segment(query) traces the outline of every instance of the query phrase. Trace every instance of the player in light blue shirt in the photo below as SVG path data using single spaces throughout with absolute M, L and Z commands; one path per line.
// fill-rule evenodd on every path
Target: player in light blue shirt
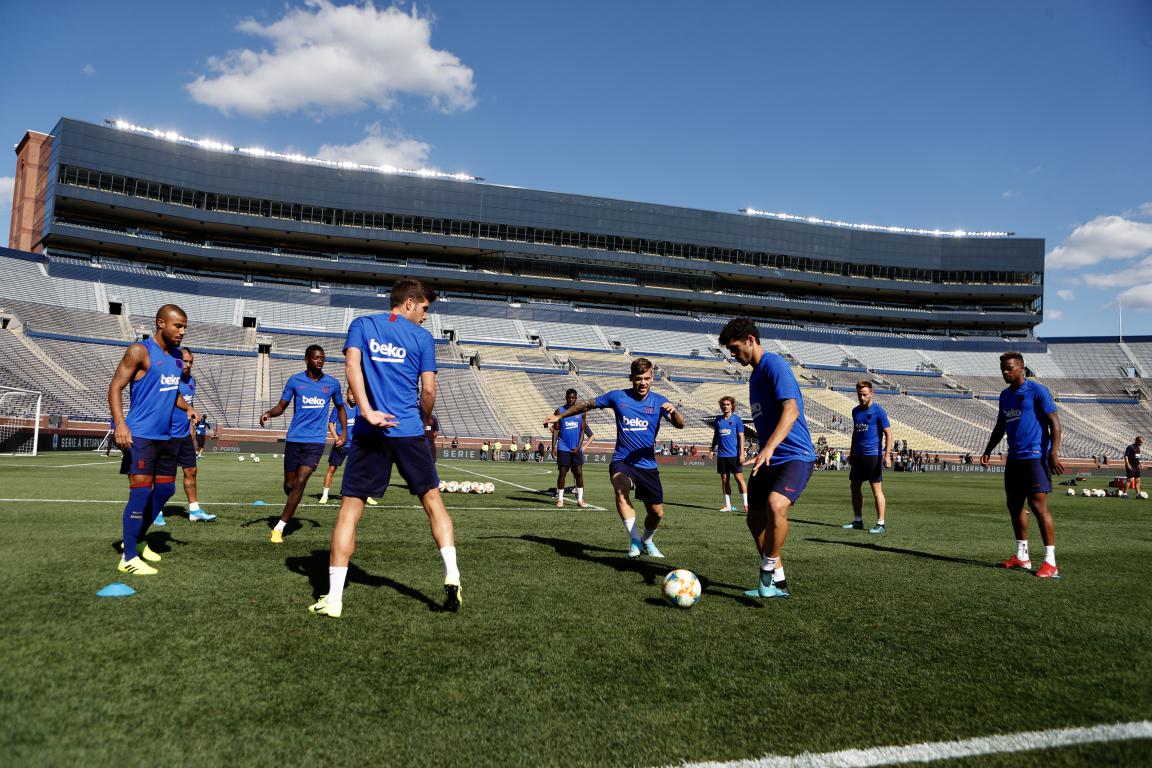
M 1031 565 L 1028 544 L 1028 519 L 1025 502 L 1037 518 L 1045 548 L 1045 560 L 1036 575 L 1041 578 L 1060 578 L 1055 557 L 1054 525 L 1047 503 L 1047 497 L 1052 488 L 1050 473 L 1063 474 L 1063 466 L 1059 457 L 1062 429 L 1056 406 L 1047 387 L 1028 379 L 1022 354 L 1008 351 L 1000 356 L 1000 369 L 1004 380 L 1009 386 L 1000 393 L 998 418 L 980 462 L 985 468 L 990 464 L 991 453 L 1006 434 L 1009 448 L 1006 458 L 1004 480 L 1008 509 L 1016 536 L 1017 552 L 997 567 L 1030 571 Z
M 748 501 L 747 486 L 742 471 L 745 440 L 743 419 L 735 412 L 735 398 L 727 395 L 719 399 L 721 414 L 716 417 L 710 454 L 715 456 L 717 463 L 717 472 L 720 476 L 725 505 L 719 512 L 735 512 L 732 506 L 730 478 L 735 477 L 741 494 L 744 513 L 748 512 Z
M 752 467 L 748 490 L 747 523 L 761 557 L 758 587 L 745 593 L 749 597 L 774 598 L 790 598 L 781 557 L 781 550 L 787 535 L 788 513 L 808 483 L 815 461 L 815 453 L 805 419 L 803 398 L 798 384 L 787 362 L 779 355 L 763 349 L 757 327 L 748 318 L 737 318 L 725 325 L 718 340 L 740 364 L 754 367 L 749 379 L 749 400 L 754 423 L 761 448 L 755 457 L 744 463 Z
M 635 558 L 644 553 L 657 558 L 664 557 L 652 540 L 663 516 L 663 493 L 655 458 L 655 444 L 661 420 L 667 420 L 679 430 L 685 426 L 684 417 L 667 398 L 652 391 L 653 372 L 651 362 L 644 357 L 632 360 L 630 376 L 631 389 L 609 391 L 593 399 L 577 403 L 560 414 L 553 414 L 543 423 L 546 427 L 596 408 L 610 408 L 615 412 L 617 434 L 615 451 L 609 469 L 615 495 L 617 510 L 630 538 L 629 557 Z M 635 529 L 636 512 L 629 497 L 634 488 L 637 499 L 644 502 L 646 510 L 643 534 L 638 534 Z
M 891 466 L 891 450 L 893 443 L 890 421 L 885 410 L 873 400 L 873 387 L 871 381 L 861 380 L 856 385 L 858 405 L 852 409 L 853 431 L 849 456 L 851 497 L 854 514 L 853 522 L 842 525 L 844 529 L 863 529 L 862 509 L 863 505 L 862 486 L 864 482 L 869 482 L 874 498 L 877 514 L 877 524 L 868 530 L 870 534 L 884 534 L 886 530 L 886 499 L 882 484 L 882 469 Z
M 305 351 L 306 370 L 288 378 L 278 404 L 260 416 L 260 426 L 265 426 L 270 419 L 282 415 L 289 404 L 293 404 L 293 415 L 285 440 L 284 471 L 284 491 L 288 497 L 281 515 L 271 534 L 270 541 L 277 544 L 282 543 L 284 531 L 302 499 L 308 481 L 318 464 L 325 447 L 330 403 L 335 404 L 339 421 L 343 428 L 335 444 L 341 447 L 347 440 L 347 418 L 339 381 L 323 372 L 326 359 L 324 350 L 320 345 L 312 344 Z
M 189 421 L 186 414 L 178 409 L 174 409 L 171 424 L 170 439 L 175 446 L 178 467 L 183 471 L 183 485 L 188 501 L 188 518 L 190 522 L 215 520 L 216 516 L 202 510 L 197 500 L 198 454 L 195 436 L 195 424 Z M 197 386 L 196 381 L 192 374 L 194 355 L 190 350 L 182 347 L 183 368 L 178 387 L 181 397 L 191 406 L 195 401 Z M 164 525 L 163 513 L 159 512 L 153 525 Z
M 556 483 L 556 506 L 561 509 L 564 505 L 567 472 L 571 469 L 574 479 L 577 503 L 580 508 L 585 508 L 583 468 L 585 461 L 584 452 L 592 440 L 593 433 L 587 423 L 587 415 L 585 413 L 561 419 L 552 426 L 551 452 L 556 458 L 558 469 L 558 475 Z M 553 415 L 559 415 L 576 404 L 578 397 L 578 390 L 570 388 L 565 393 L 566 403 L 556 410 Z

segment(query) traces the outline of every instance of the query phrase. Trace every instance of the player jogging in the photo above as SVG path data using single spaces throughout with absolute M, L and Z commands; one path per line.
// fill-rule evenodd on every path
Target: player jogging
M 1141 491 L 1141 469 L 1142 447 L 1144 440 L 1143 436 L 1138 435 L 1134 438 L 1134 443 L 1126 447 L 1124 454 L 1126 481 L 1125 487 L 1130 499 L 1137 496 Z
M 183 411 L 175 408 L 172 413 L 170 438 L 173 444 L 177 459 L 177 466 L 182 469 L 184 490 L 188 500 L 188 521 L 213 521 L 217 516 L 203 511 L 198 503 L 197 496 L 197 464 L 198 454 L 194 437 L 196 425 L 203 421 L 191 422 Z M 191 374 L 194 358 L 193 353 L 186 348 L 182 348 L 183 371 L 177 388 L 181 396 L 188 405 L 194 404 L 196 389 L 196 381 Z M 157 516 L 154 525 L 164 525 L 162 510 Z
M 201 414 L 200 419 L 195 423 L 194 432 L 196 443 L 196 453 L 198 459 L 202 457 L 210 426 L 205 415 Z
M 730 478 L 734 476 L 740 491 L 744 513 L 748 512 L 748 496 L 746 482 L 743 475 L 742 466 L 745 444 L 744 423 L 741 417 L 735 413 L 735 398 L 726 395 L 719 400 L 721 414 L 715 418 L 714 433 L 709 455 L 715 456 L 717 463 L 717 472 L 720 476 L 725 505 L 719 512 L 734 512 L 731 501 L 731 489 Z
M 289 403 L 293 403 L 293 416 L 285 439 L 284 470 L 284 491 L 287 497 L 282 513 L 271 534 L 270 541 L 276 544 L 283 543 L 283 533 L 302 499 L 308 480 L 318 464 L 325 447 L 330 401 L 335 404 L 342 430 L 336 441 L 336 446 L 342 446 L 347 440 L 347 419 L 339 382 L 333 377 L 323 373 L 325 353 L 322 347 L 312 344 L 305 351 L 306 370 L 288 378 L 278 404 L 262 414 L 259 421 L 263 428 L 271 418 L 282 415 Z
M 323 482 L 322 494 L 319 503 L 324 504 L 328 503 L 331 484 L 337 470 L 344 462 L 351 448 L 351 441 L 347 440 L 342 444 L 335 442 L 329 452 L 328 468 Z M 356 419 L 360 413 L 355 398 L 350 388 L 346 392 L 345 408 L 346 424 L 345 438 L 350 436 Z M 334 409 L 331 414 L 328 424 L 328 436 L 338 442 L 341 434 L 339 427 L 339 412 Z
M 361 411 L 353 432 L 353 446 L 342 482 L 342 501 L 331 544 L 328 593 L 308 608 L 311 612 L 339 619 L 342 613 L 342 597 L 350 560 L 355 548 L 356 532 L 368 495 L 381 496 L 390 483 L 393 466 L 399 471 L 411 494 L 419 498 L 429 520 L 432 534 L 440 553 L 445 569 L 443 610 L 456 612 L 463 603 L 452 521 L 441 497 L 436 466 L 425 435 L 436 404 L 436 362 L 433 336 L 421 326 L 436 295 L 417 280 L 398 280 L 391 290 L 391 313 L 357 317 L 350 325 L 345 348 L 346 377 Z
M 815 452 L 805 419 L 804 404 L 798 383 L 787 362 L 780 355 L 763 350 L 758 329 L 750 319 L 738 318 L 729 322 L 721 331 L 719 342 L 740 364 L 754 367 L 749 379 L 749 400 L 760 447 L 759 453 L 743 463 L 752 467 L 748 484 L 748 506 L 747 523 L 761 557 L 758 586 L 744 593 L 747 597 L 790 598 L 780 552 L 787 536 L 789 510 L 808 484 L 815 462 Z
M 567 474 L 570 468 L 574 479 L 577 504 L 580 508 L 585 508 L 584 491 L 583 466 L 585 462 L 584 452 L 592 440 L 593 433 L 587 423 L 586 413 L 562 418 L 553 424 L 551 430 L 551 453 L 555 456 L 558 468 L 558 475 L 556 483 L 556 508 L 563 508 Z M 570 388 L 565 392 L 566 404 L 556 410 L 553 415 L 559 415 L 576 404 L 578 395 L 577 390 Z
M 617 435 L 615 451 L 609 469 L 618 511 L 630 538 L 629 558 L 637 558 L 643 553 L 658 558 L 664 558 L 652 539 L 664 515 L 663 492 L 655 458 L 655 444 L 661 420 L 666 419 L 679 430 L 685 426 L 684 417 L 667 398 L 652 391 L 652 363 L 644 357 L 632 361 L 630 374 L 631 388 L 607 392 L 595 398 L 577 403 L 560 414 L 551 415 L 544 423 L 546 427 L 596 408 L 610 408 L 615 412 Z M 645 503 L 646 514 L 642 536 L 635 531 L 636 512 L 629 495 L 634 488 L 637 500 Z
M 842 525 L 844 529 L 863 529 L 862 509 L 863 505 L 862 486 L 865 481 L 870 484 L 877 512 L 877 524 L 868 530 L 870 534 L 884 534 L 886 530 L 886 499 L 882 485 L 882 473 L 884 468 L 891 467 L 892 434 L 889 419 L 885 410 L 873 400 L 873 387 L 871 381 L 861 380 L 855 385 L 859 405 L 852 409 L 853 431 L 849 454 L 851 495 L 854 517 L 852 522 Z
M 1041 578 L 1060 578 L 1055 556 L 1054 525 L 1047 503 L 1047 497 L 1052 488 L 1050 473 L 1064 474 L 1059 457 L 1062 429 L 1056 406 L 1047 387 L 1027 379 L 1023 356 L 1017 352 L 1008 352 L 1000 355 L 1000 368 L 1004 381 L 1010 385 L 1000 393 L 998 418 L 980 462 L 985 468 L 989 465 L 991 453 L 1006 434 L 1009 448 L 1005 463 L 1004 483 L 1008 508 L 1016 537 L 1017 553 L 996 566 L 1005 568 L 1031 570 L 1028 542 L 1028 521 L 1025 502 L 1038 520 L 1045 549 L 1045 560 L 1036 575 Z
M 178 351 L 187 327 L 187 314 L 175 304 L 164 304 L 156 313 L 154 335 L 143 342 L 130 344 L 118 365 L 108 389 L 108 401 L 112 416 L 115 443 L 122 451 L 121 474 L 128 475 L 130 486 L 128 501 L 122 515 L 124 553 L 118 565 L 118 571 L 140 575 L 155 575 L 158 571 L 147 562 L 158 562 L 162 558 L 145 544 L 142 551 L 138 547 L 151 524 L 175 491 L 176 454 L 170 438 L 173 409 L 178 408 L 185 416 L 185 422 L 198 420 L 198 414 L 179 394 L 178 385 L 182 369 L 182 361 Z M 130 387 L 130 408 L 127 415 L 123 414 L 122 393 L 125 386 Z

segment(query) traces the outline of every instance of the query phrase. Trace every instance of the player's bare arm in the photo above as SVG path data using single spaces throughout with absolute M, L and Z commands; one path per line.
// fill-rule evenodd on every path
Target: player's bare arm
M 781 401 L 782 409 L 780 418 L 774 430 L 755 457 L 743 462 L 743 466 L 753 466 L 750 475 L 754 476 L 760 467 L 769 464 L 774 451 L 787 437 L 799 416 L 799 408 L 795 399 L 786 399 Z
M 175 406 L 186 413 L 189 420 L 190 430 L 199 418 L 199 414 L 195 411 L 194 407 L 187 403 L 181 394 L 178 394 L 176 399 Z
M 1006 427 L 1006 423 L 1002 413 L 998 418 L 985 450 L 980 459 L 981 466 L 987 467 L 990 461 L 991 453 L 1000 442 L 1004 435 Z
M 596 409 L 596 405 L 595 400 L 584 400 L 577 403 L 562 413 L 550 415 L 543 423 L 544 427 L 549 427 L 556 423 L 563 418 L 580 414 Z
M 340 426 L 341 424 L 340 434 L 336 436 L 335 445 L 338 448 L 343 447 L 347 442 L 348 436 L 347 417 L 347 413 L 344 403 L 339 403 L 336 407 Z M 329 421 L 329 430 L 333 426 Z
M 591 430 L 587 425 L 586 417 L 582 421 L 581 427 L 584 435 L 584 439 L 579 449 L 581 453 L 585 452 L 593 440 L 594 436 Z
M 436 400 L 436 373 L 432 371 L 421 372 L 419 379 L 420 391 L 419 401 L 420 410 L 425 428 L 425 433 L 433 442 L 438 434 L 433 428 L 434 411 Z
M 1054 473 L 1058 475 L 1064 474 L 1064 468 L 1059 456 L 1062 434 L 1062 426 L 1057 412 L 1048 414 L 1049 423 L 1051 432 L 1051 445 L 1049 459 L 1049 466 Z
M 884 439 L 883 460 L 885 468 L 890 468 L 892 465 L 892 449 L 893 441 L 891 428 L 885 428 L 883 431 Z
M 122 404 L 122 395 L 123 389 L 146 373 L 150 365 L 148 352 L 143 344 L 135 343 L 128 347 L 116 369 L 108 389 L 108 401 L 115 429 L 114 440 L 116 446 L 122 450 L 130 449 L 132 442 L 131 433 L 125 422 Z
M 277 404 L 277 405 L 261 414 L 259 422 L 262 427 L 266 426 L 267 422 L 272 418 L 281 416 L 284 412 L 289 404 L 289 401 L 281 399 Z
M 669 421 L 675 428 L 680 429 L 684 428 L 686 422 L 682 413 L 678 410 L 676 406 L 670 402 L 666 402 L 660 407 L 668 416 Z
M 361 415 L 368 423 L 378 427 L 393 427 L 399 424 L 394 415 L 375 410 L 369 406 L 371 402 L 368 398 L 361 363 L 362 354 L 359 348 L 349 347 L 344 350 L 345 354 L 345 372 L 348 385 L 361 409 Z

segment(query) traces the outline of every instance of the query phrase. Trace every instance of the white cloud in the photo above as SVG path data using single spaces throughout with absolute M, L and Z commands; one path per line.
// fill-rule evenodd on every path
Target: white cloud
M 1074 291 L 1070 289 L 1061 289 L 1056 292 L 1059 298 L 1065 301 L 1070 301 L 1074 299 Z
M 1147 282 L 1152 282 L 1152 255 L 1132 265 L 1112 272 L 1098 273 L 1089 273 L 1082 276 L 1085 284 L 1095 287 L 1107 288 L 1131 286 L 1138 283 Z
M 200 76 L 186 86 L 195 100 L 226 113 L 237 112 L 256 117 L 311 109 L 320 113 L 355 111 L 370 105 L 389 110 L 401 94 L 427 98 L 434 107 L 445 111 L 466 110 L 475 105 L 473 72 L 453 54 L 431 48 L 431 18 L 419 16 L 414 6 L 411 15 L 394 6 L 380 11 L 372 4 L 336 6 L 329 0 L 306 0 L 305 7 L 288 10 L 281 19 L 265 26 L 252 19 L 241 22 L 237 30 L 271 40 L 272 50 L 239 49 L 207 63 L 215 76 Z
M 1152 251 L 1152 225 L 1131 220 L 1122 216 L 1111 215 L 1098 217 L 1087 223 L 1076 227 L 1064 242 L 1047 255 L 1047 266 L 1054 269 L 1073 268 L 1092 265 L 1108 260 L 1131 260 Z
M 368 135 L 360 142 L 348 145 L 322 145 L 316 155 L 321 159 L 336 161 L 347 161 L 377 166 L 381 165 L 410 170 L 425 167 L 430 148 L 429 144 L 402 136 L 389 136 L 384 133 L 379 123 L 373 123 L 366 131 Z
M 1012 199 L 1020 197 L 1020 192 L 1013 190 L 1007 190 L 1000 195 L 1004 199 Z
M 94 67 L 90 64 L 85 64 L 81 71 L 86 76 L 90 77 L 94 75 L 96 71 Z
M 1152 309 L 1152 281 L 1147 284 L 1133 287 L 1121 293 L 1117 298 L 1125 308 L 1133 308 Z
M 1064 315 L 1063 310 L 1056 308 L 1044 308 L 1044 320 L 1062 320 Z

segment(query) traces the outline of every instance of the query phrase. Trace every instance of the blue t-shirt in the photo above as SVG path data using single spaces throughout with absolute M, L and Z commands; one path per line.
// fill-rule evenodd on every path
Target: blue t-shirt
M 305 370 L 292 376 L 287 380 L 281 399 L 293 403 L 294 412 L 290 426 L 286 436 L 286 441 L 306 443 L 322 443 L 326 442 L 329 405 L 330 401 L 338 405 L 343 403 L 340 381 L 327 374 L 322 374 L 320 380 L 313 380 Z
M 611 391 L 598 396 L 594 401 L 597 408 L 610 408 L 616 413 L 616 446 L 612 461 L 623 461 L 635 467 L 645 469 L 657 469 L 654 447 L 662 418 L 669 418 L 668 414 L 660 408 L 669 399 L 650 390 L 644 400 L 636 400 L 630 389 Z
M 178 348 L 165 352 L 153 339 L 148 338 L 143 343 L 149 356 L 150 365 L 144 376 L 130 383 L 130 406 L 124 421 L 134 437 L 156 440 L 170 440 L 171 423 L 183 367 L 182 351 Z
M 348 438 L 351 438 L 356 420 L 359 416 L 360 410 L 357 406 L 346 403 L 345 404 L 347 432 Z M 337 425 L 335 430 L 338 436 L 341 431 L 339 428 L 339 413 L 337 409 L 332 409 L 329 419 L 329 423 Z
M 361 365 L 371 409 L 395 415 L 400 425 L 385 429 L 374 427 L 361 416 L 356 422 L 356 434 L 366 434 L 375 431 L 394 437 L 417 437 L 426 434 L 419 406 L 420 374 L 437 371 L 433 336 L 427 330 L 397 314 L 380 314 L 358 317 L 350 325 L 344 349 L 358 349 L 361 353 Z
M 882 407 L 874 401 L 868 408 L 858 405 L 852 409 L 854 428 L 852 437 L 851 454 L 865 456 L 879 456 L 881 451 L 881 437 L 884 429 L 890 429 L 890 420 Z
M 744 423 L 740 416 L 734 412 L 726 419 L 722 414 L 716 418 L 715 425 L 714 443 L 716 447 L 716 455 L 721 458 L 734 458 L 739 457 L 739 437 L 744 433 Z
M 783 409 L 783 400 L 794 399 L 799 411 L 798 416 L 789 433 L 775 450 L 768 465 L 774 466 L 791 461 L 815 461 L 815 453 L 805 418 L 804 402 L 797 382 L 787 362 L 778 354 L 764 351 L 760 362 L 752 371 L 749 381 L 749 398 L 753 419 L 761 446 L 767 443 L 778 425 Z
M 179 408 L 174 407 L 172 412 L 170 438 L 176 439 L 190 436 L 189 423 L 187 413 Z M 186 381 L 181 377 L 177 390 L 191 408 L 193 404 L 196 388 L 195 378 L 191 377 Z
M 593 434 L 586 421 L 586 414 L 582 413 L 577 415 L 563 418 L 558 422 L 557 445 L 557 451 L 575 452 L 579 451 L 585 435 L 589 436 Z M 564 404 L 557 409 L 556 414 L 564 413 L 568 408 Z
M 999 399 L 1000 418 L 1004 421 L 1009 450 L 1007 455 L 1008 459 L 1041 459 L 1047 456 L 1051 443 L 1050 427 L 1046 415 L 1057 412 L 1057 408 L 1047 388 L 1031 380 L 1027 380 L 1018 388 L 1008 387 L 1001 392 Z
M 196 435 L 201 436 L 205 436 L 209 427 L 207 422 L 203 420 L 196 422 L 195 431 Z

